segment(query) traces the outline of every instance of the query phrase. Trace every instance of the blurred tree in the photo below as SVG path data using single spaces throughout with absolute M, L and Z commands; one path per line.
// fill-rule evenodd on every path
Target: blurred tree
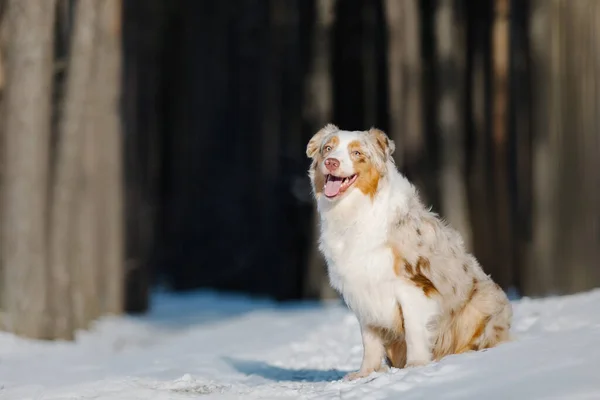
M 49 234 L 50 288 L 52 294 L 49 298 L 54 325 L 54 337 L 62 339 L 72 339 L 75 328 L 85 328 L 89 319 L 95 317 L 88 308 L 93 308 L 97 294 L 96 287 L 85 287 L 83 283 L 87 278 L 96 283 L 95 258 L 90 254 L 88 233 L 95 234 L 94 225 L 90 219 L 95 199 L 90 196 L 90 158 L 87 135 L 89 123 L 89 117 L 93 111 L 90 106 L 92 93 L 88 88 L 93 76 L 95 44 L 98 10 L 98 2 L 81 2 L 77 4 L 64 93 L 52 167 L 53 184 L 50 188 L 51 198 Z
M 387 48 L 389 93 L 389 126 L 388 135 L 395 141 L 396 147 L 395 159 L 399 167 L 412 165 L 424 150 L 425 141 L 422 123 L 422 64 L 421 43 L 422 39 L 421 24 L 421 15 L 418 0 L 408 0 L 404 1 L 386 0 L 385 5 L 385 12 L 388 35 Z M 417 177 L 417 185 L 422 187 L 421 177 Z
M 3 305 L 5 312 L 2 325 L 8 330 L 32 338 L 52 338 L 51 319 L 48 307 L 49 289 L 47 285 L 49 270 L 47 243 L 47 214 L 48 162 L 52 104 L 53 50 L 53 27 L 55 15 L 55 1 L 19 0 L 8 0 L 5 18 L 9 32 L 6 55 L 6 84 L 3 96 L 3 156 L 4 164 L 1 209 L 1 249 L 0 254 L 4 275 L 2 293 L 4 297 Z
M 103 313 L 118 314 L 125 310 L 125 286 L 126 272 L 124 264 L 124 243 L 123 142 L 121 118 L 122 66 L 122 0 L 95 0 L 99 5 L 99 16 L 97 24 L 96 66 L 92 89 L 94 94 L 92 107 L 95 111 L 91 119 L 92 136 L 95 140 L 89 144 L 96 152 L 97 161 L 94 165 L 96 177 L 96 181 L 92 183 L 95 196 L 98 206 L 94 216 L 97 226 L 96 248 L 95 256 L 100 267 L 96 272 L 95 279 L 99 280 L 100 309 Z
M 509 49 L 509 26 L 510 0 L 494 0 L 493 9 L 493 20 L 491 37 L 492 47 L 492 94 L 491 133 L 494 149 L 492 156 L 493 162 L 493 213 L 495 232 L 495 257 L 497 265 L 495 273 L 495 279 L 502 287 L 507 287 L 514 281 L 513 255 L 515 242 L 512 238 L 512 227 L 511 211 L 512 205 L 509 184 L 509 154 L 508 110 L 509 62 L 510 58 Z
M 571 293 L 596 287 L 600 282 L 600 269 L 597 264 L 600 257 L 600 154 L 598 111 L 600 103 L 600 80 L 598 76 L 600 61 L 598 54 L 600 47 L 600 3 L 595 0 L 570 1 L 566 0 L 532 0 L 530 16 L 532 97 L 533 106 L 531 115 L 533 168 L 533 236 L 526 266 L 520 270 L 523 292 L 532 295 L 545 295 L 553 293 Z
M 435 114 L 436 124 L 436 134 L 440 136 L 441 158 L 440 178 L 441 196 L 441 211 L 450 224 L 461 233 L 466 247 L 471 250 L 471 227 L 465 180 L 465 137 L 464 133 L 465 105 L 465 71 L 466 43 L 465 20 L 460 3 L 452 0 L 438 0 L 436 5 L 434 21 L 435 53 L 435 80 L 437 89 Z
M 122 249 L 122 164 L 119 106 L 120 84 L 120 0 L 39 2 L 33 1 L 8 1 L 5 22 L 9 24 L 8 35 L 6 91 L 3 104 L 4 134 L 3 158 L 5 162 L 2 193 L 2 252 L 4 329 L 33 338 L 72 339 L 76 330 L 87 327 L 91 321 L 103 313 L 120 313 L 123 309 L 124 275 Z M 52 119 L 53 108 L 58 116 Z M 58 38 L 55 45 L 53 32 Z

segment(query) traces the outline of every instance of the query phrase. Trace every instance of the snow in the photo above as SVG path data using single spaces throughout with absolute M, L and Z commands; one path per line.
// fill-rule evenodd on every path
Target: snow
M 75 343 L 31 341 L 0 333 L 0 400 L 98 399 L 124 400 L 203 399 L 455 399 L 600 399 L 600 371 L 597 365 L 600 358 L 600 290 L 569 296 L 536 300 L 524 299 L 514 302 L 515 319 L 513 329 L 515 341 L 487 351 L 452 356 L 424 367 L 400 370 L 396 369 L 353 382 L 343 382 L 341 376 L 359 367 L 362 352 L 357 321 L 339 302 L 325 304 L 303 303 L 283 306 L 264 300 L 205 292 L 184 295 L 156 294 L 152 312 L 143 317 L 114 317 L 101 319 L 89 331 L 79 333 Z

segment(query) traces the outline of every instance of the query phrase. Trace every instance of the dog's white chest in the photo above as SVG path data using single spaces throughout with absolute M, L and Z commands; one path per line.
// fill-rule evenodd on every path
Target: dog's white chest
M 368 241 L 348 240 L 347 236 L 345 241 L 335 239 L 323 244 L 323 249 L 328 261 L 329 276 L 332 286 L 341 293 L 346 303 L 363 323 L 385 327 L 394 327 L 398 313 L 398 305 L 395 294 L 395 286 L 397 279 L 393 272 L 393 261 L 390 251 L 382 246 L 371 250 L 367 250 Z

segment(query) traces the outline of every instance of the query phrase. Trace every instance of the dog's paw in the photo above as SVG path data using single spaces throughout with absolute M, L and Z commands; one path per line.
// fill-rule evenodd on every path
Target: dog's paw
M 359 370 L 359 371 L 348 373 L 344 378 L 345 381 L 352 381 L 363 378 L 367 377 L 370 375 L 374 372 L 376 371 L 372 370 Z
M 357 372 L 348 373 L 344 378 L 345 381 L 351 381 L 367 377 L 373 373 L 375 372 L 382 373 L 388 372 L 391 369 L 386 365 L 382 365 L 376 369 L 370 369 L 355 371 Z

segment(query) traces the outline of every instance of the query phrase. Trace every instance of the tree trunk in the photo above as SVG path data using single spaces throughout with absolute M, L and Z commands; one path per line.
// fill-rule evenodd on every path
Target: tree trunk
M 6 62 L 6 91 L 4 96 L 5 118 L 4 158 L 5 164 L 2 200 L 1 258 L 5 276 L 5 300 L 4 305 L 7 316 L 3 326 L 8 330 L 23 336 L 34 338 L 48 338 L 52 336 L 48 303 L 47 277 L 49 273 L 46 242 L 47 222 L 47 198 L 49 139 L 50 132 L 53 64 L 53 27 L 55 15 L 55 0 L 9 0 L 7 4 L 7 23 L 11 25 Z
M 123 142 L 120 114 L 121 78 L 121 0 L 95 0 L 99 2 L 98 36 L 97 43 L 99 56 L 97 60 L 95 100 L 94 105 L 97 111 L 94 136 L 97 149 L 97 167 L 100 176 L 96 187 L 97 199 L 100 206 L 96 215 L 98 226 L 98 258 L 101 265 L 100 275 L 96 278 L 102 280 L 102 313 L 119 314 L 124 311 L 124 282 L 125 278 L 124 259 L 123 192 L 122 146 Z
M 5 91 L 6 81 L 6 55 L 8 39 L 8 29 L 6 17 L 6 0 L 0 0 L 0 127 L 4 120 L 5 108 L 3 105 L 3 99 Z M 1 205 L 4 180 L 4 129 L 0 129 L 0 211 L 2 207 Z M 5 277 L 3 265 L 0 258 L 0 311 L 4 310 L 5 292 L 5 286 L 4 281 Z M 3 323 L 1 313 L 0 316 L 0 329 L 3 329 Z M 0 213 L 0 219 L 2 216 L 1 211 Z M 2 220 L 0 220 L 0 225 L 2 224 Z
M 82 241 L 82 233 L 78 227 L 78 223 L 90 222 L 80 219 L 89 198 L 82 199 L 81 184 L 88 185 L 86 180 L 89 167 L 82 170 L 84 159 L 83 155 L 84 143 L 90 109 L 89 104 L 93 95 L 90 89 L 94 64 L 94 48 L 97 7 L 96 3 L 82 1 L 77 3 L 68 66 L 68 71 L 57 137 L 53 182 L 51 190 L 50 222 L 49 233 L 51 274 L 50 285 L 53 291 L 50 302 L 55 322 L 54 337 L 62 339 L 72 339 L 75 328 L 85 328 L 87 321 L 85 307 L 88 294 L 83 289 L 82 280 L 86 278 L 87 261 L 85 252 L 89 250 Z
M 385 0 L 385 7 L 388 35 L 388 98 L 390 119 L 388 133 L 391 139 L 395 141 L 396 149 L 394 156 L 396 163 L 409 177 L 422 192 L 425 201 L 428 201 L 426 177 L 418 170 L 426 164 L 427 154 L 425 132 L 423 128 L 422 57 L 421 50 L 422 36 L 421 11 L 417 0 L 398 1 L 394 0 Z
M 464 162 L 465 158 L 464 115 L 465 65 L 466 45 L 465 41 L 464 22 L 457 5 L 451 0 L 439 0 L 435 13 L 436 67 L 437 89 L 437 123 L 438 133 L 441 138 L 441 169 L 442 213 L 452 226 L 460 232 L 467 248 L 471 249 L 471 227 L 467 199 Z
M 600 102 L 597 75 L 600 64 L 595 54 L 598 50 L 598 20 L 600 9 L 596 1 L 586 0 L 577 1 L 532 1 L 531 20 L 533 96 L 532 124 L 533 130 L 533 241 L 530 249 L 527 267 L 522 273 L 524 293 L 530 295 L 564 294 L 591 289 L 600 283 L 598 268 L 599 246 L 598 247 L 600 213 L 598 209 L 600 181 L 598 177 L 599 159 L 597 110 Z
M 395 143 L 396 149 L 394 157 L 398 165 L 402 165 L 404 158 L 404 150 L 403 139 L 406 132 L 405 121 L 407 116 L 404 112 L 405 98 L 405 92 L 404 87 L 406 83 L 403 68 L 404 53 L 406 52 L 405 45 L 411 40 L 417 39 L 412 37 L 405 41 L 404 32 L 404 24 L 408 18 L 405 18 L 405 6 L 414 2 L 401 2 L 394 0 L 385 0 L 385 11 L 388 34 L 388 84 L 389 88 L 388 99 L 390 119 L 389 124 L 388 135 Z
M 508 93 L 509 37 L 508 24 L 509 12 L 509 0 L 495 0 L 495 12 L 492 33 L 493 86 L 492 125 L 492 141 L 494 145 L 493 161 L 494 177 L 494 192 L 493 197 L 495 204 L 495 250 L 498 265 L 496 273 L 493 277 L 497 283 L 506 288 L 513 282 L 513 270 L 512 266 L 514 246 L 513 237 L 511 233 L 511 199 L 509 193 L 508 173 L 509 169 L 508 156 L 508 134 L 507 130 L 508 116 Z

